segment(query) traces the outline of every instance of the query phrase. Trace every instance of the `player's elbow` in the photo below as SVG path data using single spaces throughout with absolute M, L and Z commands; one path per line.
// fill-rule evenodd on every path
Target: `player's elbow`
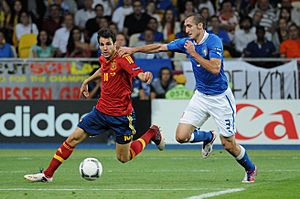
M 212 74 L 214 75 L 218 75 L 220 73 L 221 67 L 214 67 L 211 71 Z

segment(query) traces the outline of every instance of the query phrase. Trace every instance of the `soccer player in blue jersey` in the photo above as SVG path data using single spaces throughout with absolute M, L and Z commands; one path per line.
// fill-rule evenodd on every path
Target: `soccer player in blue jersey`
M 223 65 L 223 47 L 221 39 L 217 36 L 213 34 L 208 34 L 205 30 L 205 19 L 199 14 L 192 14 L 186 18 L 184 23 L 188 37 L 182 38 L 171 42 L 167 44 L 155 44 L 119 49 L 119 54 L 125 56 L 136 52 L 149 53 L 154 53 L 166 51 L 172 51 L 186 53 L 191 62 L 196 82 L 196 90 L 194 94 L 178 124 L 176 132 L 176 140 L 180 143 L 193 142 L 203 142 L 202 149 L 202 156 L 205 158 L 209 156 L 212 151 L 212 145 L 216 137 L 214 131 L 203 131 L 199 129 L 207 119 L 212 115 L 217 125 L 221 141 L 225 149 L 236 159 L 239 164 L 245 168 L 245 176 L 242 182 L 247 183 L 254 182 L 256 177 L 257 169 L 250 159 L 245 149 L 241 145 L 237 144 L 235 139 L 236 127 L 235 123 L 236 109 L 235 99 L 228 85 L 227 77 L 225 75 Z

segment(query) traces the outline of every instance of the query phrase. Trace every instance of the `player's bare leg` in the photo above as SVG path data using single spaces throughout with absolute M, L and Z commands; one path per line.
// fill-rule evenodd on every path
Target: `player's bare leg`
M 160 130 L 159 126 L 155 125 L 152 125 L 146 133 L 138 139 L 130 143 L 125 144 L 121 144 L 117 143 L 116 146 L 116 154 L 117 158 L 120 162 L 125 163 L 134 158 L 140 153 L 141 153 L 149 142 L 152 141 L 156 144 L 159 150 L 163 150 L 165 146 L 165 143 L 163 135 L 161 131 Z
M 72 154 L 73 150 L 76 146 L 78 144 L 84 140 L 88 137 L 88 134 L 84 132 L 81 128 L 76 128 L 75 130 L 66 140 L 57 150 L 50 162 L 50 163 L 47 169 L 39 173 L 25 175 L 24 178 L 32 182 L 50 182 L 54 179 L 53 178 L 54 173 L 62 163 L 65 160 Z
M 120 144 L 116 143 L 116 156 L 119 161 L 123 163 L 125 163 L 129 161 L 130 159 L 130 147 L 131 143 L 124 144 Z
M 203 142 L 202 149 L 202 156 L 203 158 L 207 158 L 212 152 L 213 147 L 213 143 L 216 137 L 213 131 L 203 131 L 199 129 L 197 129 L 192 125 L 191 124 L 179 123 L 177 127 L 176 134 L 176 138 L 177 142 L 182 143 L 190 142 L 193 143 L 199 142 Z
M 245 168 L 245 176 L 243 180 L 241 181 L 244 183 L 251 183 L 255 181 L 255 178 L 257 173 L 257 169 L 248 156 L 247 152 L 246 151 L 241 145 L 237 144 L 234 136 L 226 137 L 220 135 L 221 142 L 224 147 L 225 150 L 229 152 L 232 156 L 236 158 L 236 160 L 239 164 Z

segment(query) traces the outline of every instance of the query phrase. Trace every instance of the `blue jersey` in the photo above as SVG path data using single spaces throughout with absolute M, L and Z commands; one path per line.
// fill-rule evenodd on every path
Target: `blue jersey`
M 204 36 L 202 40 L 199 44 L 187 37 L 172 41 L 167 46 L 168 50 L 187 54 L 187 55 L 191 62 L 196 82 L 196 89 L 200 92 L 209 95 L 213 95 L 220 94 L 226 91 L 228 87 L 228 83 L 227 78 L 224 72 L 223 59 L 223 47 L 221 39 L 217 36 L 213 34 L 209 34 L 205 32 Z M 219 74 L 215 75 L 208 71 L 203 67 L 192 57 L 189 54 L 184 47 L 184 45 L 187 40 L 189 40 L 195 45 L 195 49 L 198 54 L 204 58 L 208 60 L 212 58 L 216 58 L 221 59 L 221 68 Z

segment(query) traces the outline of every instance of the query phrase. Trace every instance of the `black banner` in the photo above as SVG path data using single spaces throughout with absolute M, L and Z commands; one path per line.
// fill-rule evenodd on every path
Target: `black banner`
M 40 101 L 10 100 L 5 101 L 3 99 L 0 103 L 0 143 L 55 143 L 64 141 L 75 129 L 81 117 L 92 110 L 92 107 L 96 105 L 97 100 L 68 100 Z M 132 102 L 136 112 L 137 122 L 136 128 L 137 132 L 135 139 L 140 136 L 148 129 L 151 124 L 151 101 L 143 101 L 137 100 Z M 100 142 L 104 143 L 107 142 L 108 138 L 113 132 L 108 132 L 95 137 L 88 138 L 85 142 L 95 143 Z

